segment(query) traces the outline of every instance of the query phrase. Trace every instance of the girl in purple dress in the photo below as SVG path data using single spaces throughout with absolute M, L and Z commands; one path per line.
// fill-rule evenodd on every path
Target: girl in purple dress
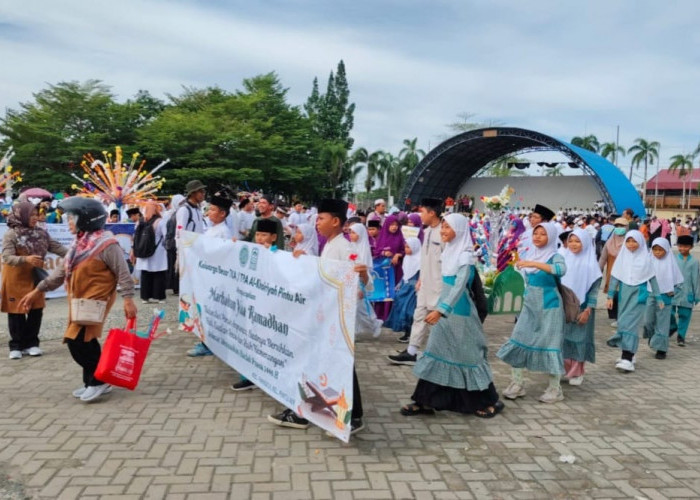
M 400 225 L 396 216 L 392 215 L 386 218 L 377 239 L 373 254 L 375 264 L 389 258 L 394 271 L 395 283 L 400 282 L 403 276 L 402 265 L 402 260 L 405 249 L 405 241 L 402 233 L 400 229 Z M 387 318 L 390 312 L 392 303 L 391 301 L 385 301 L 383 302 L 376 302 L 374 306 L 377 317 L 383 321 Z

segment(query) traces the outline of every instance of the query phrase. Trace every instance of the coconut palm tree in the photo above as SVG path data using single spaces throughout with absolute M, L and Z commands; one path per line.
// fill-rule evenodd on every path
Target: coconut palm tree
M 646 200 L 646 188 L 648 168 L 649 164 L 653 165 L 655 160 L 658 161 L 660 144 L 658 141 L 648 141 L 642 138 L 637 138 L 634 145 L 628 149 L 627 154 L 634 154 L 631 161 L 631 165 L 639 168 L 642 162 L 644 163 L 644 177 L 642 189 L 643 197 L 643 204 Z
M 685 208 L 686 204 L 686 177 L 692 177 L 694 154 L 678 154 L 671 157 L 670 160 L 669 172 L 673 172 L 678 171 L 678 176 L 683 179 L 683 190 L 681 208 Z M 690 205 L 689 200 L 690 196 L 688 196 L 688 206 Z
M 563 176 L 563 173 L 564 165 L 560 164 L 552 168 L 548 168 L 545 173 L 544 176 L 550 177 Z
M 614 142 L 606 142 L 602 144 L 601 143 L 599 152 L 602 157 L 606 158 L 606 159 L 610 157 L 613 164 L 617 166 L 617 161 L 620 156 L 625 156 L 626 152 L 625 148 L 621 146 Z M 631 173 L 630 175 L 630 181 L 631 179 Z
M 405 163 L 405 167 L 411 171 L 413 170 L 426 154 L 424 150 L 417 148 L 417 137 L 411 140 L 405 138 L 403 142 L 404 146 L 400 151 L 398 156 L 401 161 Z
M 596 136 L 592 134 L 582 137 L 577 135 L 571 139 L 571 144 L 596 153 L 600 150 L 600 144 Z

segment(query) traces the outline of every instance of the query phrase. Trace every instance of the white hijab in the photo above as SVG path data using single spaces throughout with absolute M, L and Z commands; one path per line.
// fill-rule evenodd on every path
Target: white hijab
M 547 263 L 550 258 L 557 253 L 558 235 L 559 234 L 554 223 L 548 222 L 544 222 L 535 226 L 532 230 L 532 235 L 538 227 L 544 228 L 547 234 L 547 243 L 542 247 L 535 246 L 534 241 L 534 236 L 526 256 L 525 260 L 543 263 Z M 526 273 L 529 274 L 537 272 L 538 268 L 528 268 L 530 267 L 521 269 Z
M 350 246 L 352 250 L 352 253 L 357 254 L 356 263 L 367 265 L 370 271 L 373 267 L 373 260 L 367 232 L 365 226 L 359 223 L 355 223 L 350 226 L 350 231 L 351 231 L 358 235 L 358 239 L 355 243 L 351 241 Z
M 318 256 L 319 252 L 319 245 L 317 233 L 313 225 L 309 224 L 299 224 L 296 229 L 296 230 L 302 234 L 303 240 L 295 246 L 295 250 L 303 250 L 307 255 Z
M 403 273 L 403 281 L 407 282 L 414 277 L 420 268 L 420 257 L 421 245 L 420 240 L 416 237 L 410 237 L 406 239 L 406 243 L 409 247 L 412 253 L 410 255 L 406 254 L 403 259 L 402 267 Z
M 474 257 L 473 252 L 474 248 L 470 234 L 468 220 L 465 216 L 457 213 L 451 213 L 445 217 L 444 221 L 453 229 L 456 235 L 454 239 L 446 244 L 441 255 L 441 274 L 444 276 L 453 276 L 457 274 L 458 269 L 464 265 L 470 265 L 474 263 Z
M 667 252 L 661 259 L 655 257 L 652 252 L 651 258 L 652 264 L 654 269 L 660 293 L 664 294 L 673 292 L 676 285 L 683 283 L 684 279 L 682 274 L 677 264 L 677 260 L 672 253 L 670 245 L 667 239 L 659 237 L 653 240 L 652 247 L 659 246 Z M 652 290 L 649 284 L 647 289 Z
M 590 288 L 602 275 L 596 256 L 592 239 L 589 233 L 583 229 L 577 228 L 568 234 L 567 242 L 569 241 L 572 235 L 577 237 L 581 242 L 582 245 L 580 253 L 575 254 L 568 249 L 563 249 L 563 254 L 566 264 L 566 273 L 561 279 L 562 284 L 572 289 L 582 305 L 586 302 L 586 296 Z
M 630 286 L 637 286 L 650 280 L 655 274 L 654 269 L 649 252 L 646 247 L 646 242 L 641 232 L 637 230 L 631 230 L 624 235 L 625 242 L 631 238 L 638 242 L 639 248 L 633 252 L 629 251 L 624 243 L 613 265 L 611 276 L 623 283 Z

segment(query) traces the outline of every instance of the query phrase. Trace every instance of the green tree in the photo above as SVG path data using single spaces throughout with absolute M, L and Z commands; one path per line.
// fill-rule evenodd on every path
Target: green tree
M 458 121 L 448 124 L 447 126 L 452 132 L 459 133 L 465 132 L 482 128 L 497 127 L 503 126 L 504 123 L 501 120 L 491 119 L 484 121 L 473 120 L 477 116 L 475 113 L 465 112 L 457 114 Z
M 614 142 L 606 142 L 600 145 L 600 155 L 607 159 L 609 158 L 614 165 L 618 166 L 618 160 L 619 156 L 625 156 L 626 152 L 625 148 L 621 146 Z M 631 179 L 631 172 L 630 174 L 630 181 Z
M 686 208 L 686 177 L 692 177 L 693 166 L 694 158 L 694 154 L 678 154 L 671 157 L 670 160 L 669 172 L 672 173 L 677 172 L 679 177 L 683 180 L 683 191 L 682 195 L 681 208 Z
M 600 150 L 600 144 L 596 136 L 592 134 L 585 136 L 576 136 L 571 139 L 571 144 L 596 153 Z
M 544 176 L 549 177 L 554 177 L 563 176 L 564 165 L 560 164 L 558 165 L 553 167 L 546 170 Z
M 344 62 L 341 60 L 338 64 L 336 73 L 330 73 L 325 94 L 320 94 L 318 86 L 318 79 L 314 78 L 311 94 L 304 107 L 307 117 L 311 120 L 314 133 L 322 142 L 333 142 L 343 144 L 348 152 L 352 147 L 354 140 L 350 135 L 354 122 L 355 103 L 350 103 L 350 95 Z
M 633 154 L 631 161 L 631 165 L 639 168 L 643 161 L 644 167 L 644 174 L 642 190 L 643 196 L 643 204 L 646 200 L 646 188 L 648 169 L 648 165 L 653 165 L 655 160 L 658 162 L 660 143 L 656 141 L 648 141 L 642 138 L 637 138 L 634 145 L 628 149 L 627 154 Z
M 425 151 L 417 147 L 417 138 L 412 139 L 403 139 L 403 147 L 398 154 L 400 161 L 404 163 L 404 167 L 409 173 L 412 172 L 425 155 Z
M 518 163 L 523 163 L 528 162 L 528 160 L 510 155 L 506 155 L 491 162 L 484 167 L 478 174 L 479 176 L 488 177 L 492 177 L 529 176 L 525 171 L 513 167 L 509 164 Z

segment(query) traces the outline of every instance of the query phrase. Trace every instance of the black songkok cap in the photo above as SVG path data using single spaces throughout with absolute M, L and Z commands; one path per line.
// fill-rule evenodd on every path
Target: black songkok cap
M 135 208 L 131 208 L 126 211 L 127 216 L 135 215 L 136 214 L 140 214 L 140 209 L 137 207 L 133 207 Z
M 677 237 L 677 245 L 688 245 L 693 246 L 693 240 L 692 236 L 688 235 L 682 235 Z
M 381 222 L 378 220 L 369 220 L 367 223 L 367 227 L 374 227 L 378 229 L 382 228 L 381 227 Z
M 318 209 L 318 213 L 327 213 L 338 214 L 345 218 L 347 213 L 348 205 L 346 201 L 338 199 L 324 199 L 319 202 Z
M 549 221 L 553 219 L 555 215 L 555 213 L 547 207 L 537 204 L 534 209 L 533 212 L 537 213 L 537 214 L 541 215 L 544 221 Z
M 257 223 L 256 232 L 268 233 L 275 234 L 277 233 L 277 221 L 269 218 L 258 218 Z
M 233 201 L 222 196 L 214 195 L 210 200 L 210 204 L 214 205 L 223 210 L 228 210 L 231 208 Z
M 443 205 L 443 200 L 438 198 L 423 198 L 421 201 L 421 206 L 435 211 L 439 216 L 442 211 Z

